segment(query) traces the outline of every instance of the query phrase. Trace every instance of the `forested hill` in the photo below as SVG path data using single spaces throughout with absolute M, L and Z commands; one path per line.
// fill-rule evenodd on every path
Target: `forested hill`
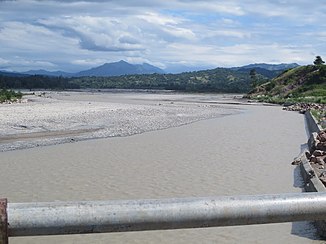
M 179 74 L 157 74 L 135 75 L 130 75 L 111 77 L 86 77 L 74 78 L 69 81 L 73 84 L 83 88 L 112 88 L 145 89 L 163 89 L 185 91 L 200 91 L 240 93 L 248 92 L 250 88 L 250 78 L 248 72 L 236 71 L 224 68 L 216 68 L 216 69 L 192 72 L 187 72 Z
M 315 97 L 319 101 L 326 102 L 326 65 L 320 64 L 322 65 L 312 65 L 302 66 L 287 70 L 275 78 L 270 81 L 263 84 L 259 85 L 254 89 L 249 94 L 251 98 L 258 97 L 265 97 L 282 99 L 299 98 L 304 98 Z
M 205 92 L 236 93 L 247 93 L 251 88 L 252 78 L 248 69 L 243 70 L 239 70 L 227 68 L 217 68 L 215 69 L 190 72 L 186 72 L 179 74 L 139 74 L 104 77 L 91 76 L 79 77 L 73 77 L 69 78 L 60 76 L 58 77 L 37 75 L 22 77 L 0 75 L 0 88 L 10 88 L 17 89 L 21 88 L 36 89 L 59 89 L 82 88 L 89 88 L 102 89 L 107 88 L 130 89 L 164 89 L 182 91 Z M 266 82 L 272 75 L 262 68 L 257 68 L 256 73 L 260 82 Z

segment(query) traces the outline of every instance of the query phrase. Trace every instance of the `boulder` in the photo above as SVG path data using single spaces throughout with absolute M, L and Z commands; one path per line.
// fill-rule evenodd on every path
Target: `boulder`
M 311 154 L 316 157 L 323 156 L 325 152 L 320 150 L 316 150 Z
M 299 165 L 301 162 L 301 158 L 299 157 L 297 158 L 295 158 L 293 162 L 290 164 L 295 165 Z
M 319 142 L 318 144 L 317 142 L 316 148 L 317 150 L 326 151 L 326 142 Z
M 319 133 L 317 137 L 317 139 L 321 142 L 326 142 L 326 131 L 323 131 Z
M 317 163 L 317 157 L 313 156 L 310 157 L 310 162 L 315 163 Z
M 323 165 L 324 164 L 324 160 L 320 157 L 316 157 L 316 163 L 320 165 Z

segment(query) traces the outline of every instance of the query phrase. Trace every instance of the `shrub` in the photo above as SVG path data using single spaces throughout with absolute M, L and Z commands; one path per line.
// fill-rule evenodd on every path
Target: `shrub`
M 20 92 L 16 92 L 12 90 L 1 89 L 3 90 L 0 91 L 0 103 L 2 103 L 8 101 L 14 101 L 18 99 L 21 99 L 22 97 L 22 93 Z

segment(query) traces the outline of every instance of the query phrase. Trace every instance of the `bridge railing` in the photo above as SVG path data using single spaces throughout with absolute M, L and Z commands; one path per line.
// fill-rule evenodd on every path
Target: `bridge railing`
M 6 203 L 6 199 L 0 200 L 0 244 L 8 244 L 8 237 L 20 236 L 52 235 L 117 232 L 193 228 L 258 224 L 289 222 L 311 220 L 326 220 L 326 193 L 294 193 L 292 194 L 283 194 L 248 196 L 227 196 L 221 197 L 187 198 L 140 200 L 98 201 L 66 202 L 24 203 Z

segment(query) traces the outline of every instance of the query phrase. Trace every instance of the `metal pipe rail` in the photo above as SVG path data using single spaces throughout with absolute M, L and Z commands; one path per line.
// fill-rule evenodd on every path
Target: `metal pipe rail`
M 145 200 L 101 201 L 35 203 L 8 203 L 6 210 L 8 217 L 8 224 L 2 210 L 0 226 L 8 227 L 6 234 L 0 232 L 0 236 L 22 236 L 97 233 L 154 230 L 211 227 L 288 222 L 310 220 L 326 220 L 326 193 L 296 193 L 294 194 L 262 195 L 256 196 L 233 196 L 202 198 L 189 198 Z M 6 231 L 4 227 L 0 231 Z

